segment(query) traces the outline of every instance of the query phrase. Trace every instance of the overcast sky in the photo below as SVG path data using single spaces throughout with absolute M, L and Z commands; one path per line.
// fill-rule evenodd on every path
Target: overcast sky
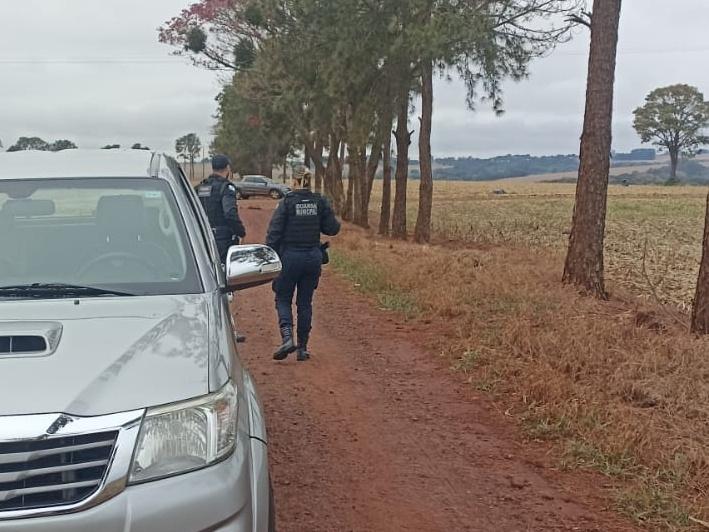
M 175 137 L 194 131 L 208 144 L 219 86 L 216 74 L 194 68 L 187 60 L 170 56 L 170 49 L 157 41 L 156 27 L 187 5 L 187 0 L 0 0 L 0 138 L 7 148 L 18 136 L 39 136 L 49 141 L 59 138 L 70 138 L 82 147 L 92 148 L 111 143 L 130 145 L 138 141 L 160 150 L 173 151 Z M 577 152 L 583 114 L 589 32 L 579 29 L 574 40 L 532 66 L 530 79 L 520 83 L 506 83 L 506 114 L 499 119 L 481 105 L 476 113 L 466 111 L 462 84 L 440 80 L 436 88 L 433 146 L 434 156 L 472 155 L 482 157 L 511 153 L 553 154 Z M 632 110 L 642 103 L 644 96 L 655 87 L 679 82 L 694 84 L 709 95 L 709 33 L 705 32 L 709 16 L 709 0 L 624 0 L 616 87 L 615 150 L 627 150 L 640 146 L 632 127 Z

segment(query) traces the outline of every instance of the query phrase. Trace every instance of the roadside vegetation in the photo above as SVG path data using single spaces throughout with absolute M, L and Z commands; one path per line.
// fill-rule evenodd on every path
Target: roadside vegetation
M 708 341 L 687 335 L 689 316 L 677 306 L 692 290 L 701 242 L 702 191 L 673 188 L 669 197 L 664 186 L 631 193 L 625 188 L 612 188 L 609 203 L 609 303 L 586 297 L 558 283 L 574 187 L 554 185 L 521 185 L 509 197 L 499 198 L 489 194 L 489 185 L 446 183 L 438 187 L 433 203 L 438 220 L 433 245 L 424 247 L 379 238 L 353 227 L 338 241 L 332 265 L 381 307 L 414 319 L 430 320 L 444 332 L 432 346 L 476 388 L 492 394 L 525 429 L 529 438 L 554 441 L 560 468 L 591 468 L 608 476 L 617 509 L 649 528 L 659 530 L 688 530 L 697 525 L 689 518 L 709 517 L 709 501 L 705 443 L 709 438 Z M 664 247 L 645 258 L 651 276 L 673 271 L 684 262 L 672 255 L 673 239 L 684 240 L 685 252 L 693 254 L 690 269 L 680 282 L 685 289 L 668 293 L 673 305 L 657 304 L 652 292 L 666 293 L 646 285 L 642 275 L 643 251 L 627 244 L 663 225 L 667 229 L 652 241 Z M 671 224 L 665 218 L 672 211 Z

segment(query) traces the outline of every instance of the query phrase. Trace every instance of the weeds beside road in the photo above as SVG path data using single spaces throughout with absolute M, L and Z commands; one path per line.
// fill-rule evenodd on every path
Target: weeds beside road
M 438 188 L 437 204 L 438 234 L 453 242 L 424 247 L 377 239 L 351 228 L 338 243 L 333 260 L 335 267 L 384 307 L 409 315 L 444 322 L 455 332 L 441 340 L 438 348 L 475 388 L 492 393 L 525 428 L 531 438 L 557 441 L 561 466 L 597 469 L 621 484 L 615 499 L 618 509 L 657 530 L 690 529 L 693 517 L 709 516 L 706 443 L 709 439 L 709 341 L 693 339 L 654 302 L 637 298 L 629 289 L 644 291 L 639 250 L 645 247 L 644 234 L 654 255 L 645 255 L 648 277 L 666 269 L 664 291 L 679 301 L 685 288 L 674 290 L 670 278 L 685 286 L 696 266 L 688 257 L 698 252 L 701 235 L 701 206 L 704 189 L 625 189 L 616 191 L 611 201 L 609 256 L 612 302 L 604 303 L 581 297 L 559 283 L 563 256 L 558 252 L 573 199 L 556 185 L 534 185 L 531 191 L 492 199 L 488 184 L 473 198 L 462 199 L 455 188 L 468 185 L 447 184 Z

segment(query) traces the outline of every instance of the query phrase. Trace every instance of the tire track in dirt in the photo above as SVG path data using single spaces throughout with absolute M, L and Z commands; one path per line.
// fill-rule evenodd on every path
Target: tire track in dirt
M 238 295 L 238 328 L 249 337 L 240 352 L 258 384 L 265 406 L 269 432 L 270 456 L 280 531 L 588 531 L 635 530 L 605 509 L 596 488 L 601 478 L 585 473 L 562 474 L 547 466 L 543 447 L 521 443 L 512 426 L 494 410 L 488 400 L 452 375 L 435 355 L 421 348 L 434 332 L 398 322 L 395 315 L 374 308 L 368 300 L 355 293 L 347 282 L 327 271 L 316 296 L 315 327 L 312 343 L 313 360 L 299 365 L 294 359 L 278 364 L 270 356 L 278 340 L 272 290 L 264 287 Z M 240 209 L 252 242 L 263 241 L 273 202 L 242 201 Z

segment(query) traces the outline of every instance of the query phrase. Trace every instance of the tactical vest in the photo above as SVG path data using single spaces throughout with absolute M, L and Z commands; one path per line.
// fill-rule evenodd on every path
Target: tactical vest
M 211 228 L 225 227 L 228 225 L 225 220 L 222 202 L 225 189 L 229 182 L 225 179 L 216 178 L 212 176 L 197 186 L 197 194 L 208 217 Z
M 311 192 L 299 192 L 290 193 L 284 200 L 287 214 L 287 222 L 282 243 L 284 247 L 307 248 L 319 246 L 321 231 L 321 218 L 323 214 L 323 204 L 322 197 Z

